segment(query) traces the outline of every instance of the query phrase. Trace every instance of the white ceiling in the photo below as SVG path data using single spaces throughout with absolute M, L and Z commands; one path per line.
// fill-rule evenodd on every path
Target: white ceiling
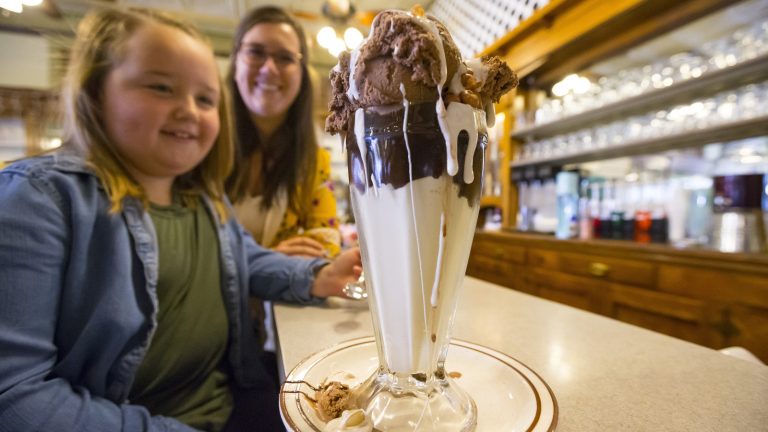
M 22 14 L 4 13 L 0 16 L 0 30 L 9 30 L 44 34 L 51 42 L 67 47 L 78 21 L 89 9 L 105 5 L 114 5 L 144 7 L 165 10 L 182 16 L 196 23 L 211 39 L 218 54 L 223 56 L 228 54 L 230 47 L 232 34 L 241 16 L 254 7 L 266 5 L 279 5 L 295 13 L 311 40 L 310 44 L 314 44 L 314 36 L 321 27 L 335 24 L 338 28 L 352 25 L 357 27 L 366 35 L 369 28 L 361 22 L 364 16 L 362 12 L 377 11 L 385 9 L 409 9 L 416 4 L 420 4 L 426 8 L 433 1 L 401 0 L 349 0 L 358 13 L 345 22 L 333 22 L 322 14 L 323 5 L 329 0 L 45 0 L 48 5 L 40 8 L 26 7 Z M 313 47 L 311 58 L 314 63 L 322 68 L 332 66 L 337 61 L 322 48 Z

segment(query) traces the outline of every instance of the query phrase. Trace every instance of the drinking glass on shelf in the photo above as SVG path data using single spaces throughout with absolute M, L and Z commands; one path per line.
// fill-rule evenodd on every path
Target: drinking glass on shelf
M 600 98 L 601 88 L 599 84 L 593 81 L 592 81 L 586 94 L 583 96 L 585 100 L 585 105 L 586 109 L 595 109 L 601 107 L 603 104 Z
M 582 129 L 576 133 L 577 137 L 578 145 L 577 152 L 588 152 L 594 150 L 593 133 L 592 129 Z
M 758 86 L 755 84 L 750 84 L 739 89 L 738 88 L 737 94 L 739 113 L 739 119 L 750 119 L 759 116 L 759 105 L 766 103 L 758 98 Z
M 738 94 L 732 91 L 720 93 L 716 96 L 716 100 L 718 108 L 717 109 L 715 118 L 720 123 L 730 122 L 739 118 Z
M 661 72 L 662 66 L 660 62 L 656 62 L 651 65 L 650 74 L 650 90 L 656 89 L 660 89 L 664 87 L 662 74 Z
M 523 150 L 525 146 L 524 143 L 514 147 L 513 160 L 516 161 L 522 161 L 524 157 L 523 154 Z
M 666 110 L 659 110 L 652 116 L 650 124 L 651 130 L 654 137 L 659 137 L 663 136 L 667 134 L 668 126 L 668 116 L 669 112 Z
M 757 105 L 757 115 L 762 116 L 768 115 L 768 104 L 764 103 L 768 98 L 768 81 L 765 81 L 756 85 L 756 96 L 758 100 L 763 102 Z
M 645 140 L 652 139 L 657 135 L 652 126 L 652 121 L 655 117 L 655 113 L 651 112 L 650 113 L 646 113 L 637 117 L 637 121 L 640 125 L 639 140 Z
M 547 123 L 552 120 L 552 116 L 551 99 L 545 99 L 538 108 L 534 111 L 534 125 L 541 125 Z
M 706 60 L 700 55 L 690 52 L 681 52 L 670 57 L 669 62 L 674 71 L 672 77 L 675 82 L 685 81 L 689 79 L 700 77 L 706 70 Z
M 618 78 L 614 76 L 607 77 L 603 77 L 598 80 L 598 84 L 600 85 L 601 89 L 600 96 L 602 105 L 608 105 L 614 103 L 620 99 L 618 88 L 619 85 Z
M 760 56 L 768 54 L 768 19 L 764 19 L 753 24 L 751 30 L 753 37 L 753 46 L 755 50 L 757 56 Z
M 634 68 L 628 70 L 619 72 L 619 76 L 623 77 L 620 82 L 618 91 L 620 99 L 624 99 L 632 97 L 642 93 L 643 89 L 641 86 L 642 78 L 642 69 L 638 68 Z
M 624 133 L 624 129 L 625 125 L 623 121 L 619 120 L 613 122 L 608 125 L 608 146 L 617 146 L 622 144 L 625 142 Z
M 524 161 L 529 161 L 535 158 L 533 153 L 534 149 L 534 143 L 532 142 L 527 142 L 522 148 L 521 153 L 521 157 L 520 159 Z
M 592 133 L 594 140 L 594 147 L 599 149 L 607 147 L 609 143 L 609 132 L 608 128 L 606 124 L 602 124 L 594 127 Z
M 550 158 L 553 154 L 553 143 L 551 139 L 544 139 L 537 142 L 540 147 L 540 153 L 539 153 L 541 158 Z
M 639 80 L 640 93 L 644 93 L 653 89 L 654 88 L 652 84 L 653 66 L 651 65 L 643 65 L 640 70 L 640 82 Z
M 568 154 L 568 144 L 564 135 L 557 135 L 552 140 L 552 154 L 556 156 L 562 156 Z
M 751 27 L 739 30 L 733 34 L 734 42 L 737 46 L 737 56 L 739 61 L 747 61 L 757 57 L 758 53 L 754 34 Z
M 715 69 L 723 69 L 737 64 L 736 47 L 728 38 L 722 38 L 713 41 L 707 42 L 702 45 L 702 51 L 706 53 L 710 56 L 709 61 L 709 66 Z
M 712 122 L 712 118 L 713 114 L 717 108 L 717 101 L 713 97 L 709 97 L 701 100 L 701 109 L 696 112 L 694 116 L 694 123 L 696 128 L 701 129 L 709 127 Z
M 626 120 L 625 135 L 627 141 L 635 141 L 641 139 L 644 127 L 643 122 L 643 118 L 640 116 L 633 116 Z

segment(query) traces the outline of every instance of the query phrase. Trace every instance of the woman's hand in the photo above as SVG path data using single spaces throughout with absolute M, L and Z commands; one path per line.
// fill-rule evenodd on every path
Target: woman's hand
M 362 272 L 362 265 L 360 252 L 359 248 L 352 248 L 341 253 L 328 265 L 322 267 L 316 276 L 311 291 L 312 295 L 319 297 L 338 296 L 345 297 L 343 290 L 347 283 L 356 282 L 359 278 Z
M 326 251 L 321 243 L 309 237 L 298 236 L 287 239 L 281 242 L 272 249 L 286 255 L 313 258 L 326 256 Z

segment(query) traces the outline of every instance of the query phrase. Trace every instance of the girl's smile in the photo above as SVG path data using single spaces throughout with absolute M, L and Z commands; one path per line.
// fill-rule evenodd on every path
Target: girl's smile
M 201 42 L 181 31 L 167 26 L 148 25 L 140 29 L 127 41 L 123 51 L 124 57 L 118 60 L 106 78 L 104 86 L 104 120 L 109 137 L 129 172 L 144 188 L 152 200 L 169 194 L 174 178 L 188 172 L 201 163 L 212 147 L 220 129 L 218 106 L 221 95 L 217 67 L 209 48 Z

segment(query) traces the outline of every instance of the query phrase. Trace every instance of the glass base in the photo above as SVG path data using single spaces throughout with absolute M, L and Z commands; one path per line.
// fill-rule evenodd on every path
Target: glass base
M 441 369 L 429 378 L 422 374 L 408 375 L 390 373 L 380 370 L 367 379 L 355 392 L 358 406 L 364 409 L 378 431 L 387 432 L 470 432 L 475 430 L 477 423 L 477 408 L 473 399 L 464 391 Z

